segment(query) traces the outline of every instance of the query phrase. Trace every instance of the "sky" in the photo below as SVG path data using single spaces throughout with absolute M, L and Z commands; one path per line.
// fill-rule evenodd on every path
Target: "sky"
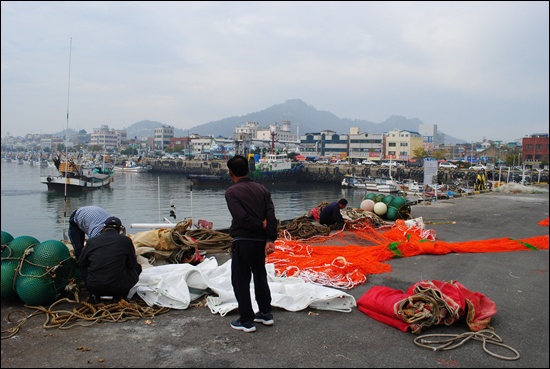
M 512 142 L 534 133 L 549 133 L 549 1 L 435 2 L 284 2 L 173 2 L 1 1 L 1 136 L 23 136 L 29 133 L 56 133 L 68 128 L 90 132 L 104 125 L 117 129 L 124 129 L 139 121 L 150 119 L 182 130 L 230 117 L 247 115 L 293 99 L 300 99 L 318 110 L 330 112 L 340 117 L 381 123 L 393 115 L 419 119 L 426 124 L 434 124 L 447 135 L 474 142 L 485 139 Z M 339 127 L 318 127 L 337 131 Z M 262 127 L 275 122 L 259 122 Z

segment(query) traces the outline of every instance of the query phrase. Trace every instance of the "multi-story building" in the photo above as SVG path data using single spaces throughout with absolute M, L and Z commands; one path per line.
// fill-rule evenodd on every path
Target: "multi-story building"
M 350 129 L 349 140 L 349 152 L 348 157 L 353 162 L 358 162 L 367 159 L 373 161 L 377 161 L 382 157 L 384 136 L 383 134 L 360 133 L 358 127 L 353 127 Z
M 444 144 L 444 138 L 442 134 L 438 132 L 438 124 L 425 124 L 421 123 L 423 124 L 419 124 L 419 133 L 423 139 L 423 143 L 424 149 L 430 152 L 434 150 L 434 148 Z
M 291 122 L 288 120 L 284 120 L 280 126 L 276 123 L 270 125 L 268 129 L 257 129 L 255 138 L 259 140 L 267 141 L 271 141 L 274 133 L 277 140 L 282 143 L 285 142 L 297 143 L 297 135 L 291 132 Z
M 414 150 L 423 147 L 423 138 L 420 133 L 406 130 L 400 130 L 396 129 L 384 134 L 384 150 L 383 157 L 386 159 L 390 159 L 400 161 L 407 161 L 414 156 Z
M 112 150 L 121 145 L 121 137 L 120 133 L 115 130 L 109 129 L 108 125 L 103 125 L 99 128 L 94 128 L 94 132 L 91 134 L 90 145 L 96 145 L 101 147 L 105 150 Z
M 153 142 L 155 150 L 164 150 L 170 145 L 170 141 L 174 136 L 174 128 L 170 126 L 159 127 L 154 129 L 154 138 Z
M 539 133 L 537 134 L 532 134 L 522 139 L 522 162 L 528 165 L 532 165 L 537 168 L 539 167 L 541 162 L 543 161 L 547 163 L 549 162 L 549 134 L 544 134 Z
M 235 129 L 235 139 L 239 139 L 242 140 L 247 137 L 254 138 L 256 137 L 259 127 L 259 123 L 257 122 L 250 121 L 243 124 L 245 125 L 237 126 Z
M 334 131 L 330 130 L 324 130 L 320 132 L 306 133 L 300 137 L 300 147 L 304 155 L 320 157 L 323 156 L 346 156 L 348 151 L 347 140 L 347 135 L 345 138 L 341 136 Z

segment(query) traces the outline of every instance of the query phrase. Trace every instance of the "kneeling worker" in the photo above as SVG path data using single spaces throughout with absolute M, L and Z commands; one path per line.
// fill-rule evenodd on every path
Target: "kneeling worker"
M 82 277 L 90 297 L 90 302 L 97 303 L 100 296 L 112 296 L 113 302 L 127 298 L 130 289 L 138 282 L 142 267 L 137 261 L 135 250 L 132 239 L 121 233 L 124 229 L 119 218 L 115 217 L 109 217 L 104 221 L 102 232 L 98 235 L 89 239 L 78 259 L 78 264 L 82 273 Z
M 321 210 L 319 218 L 319 223 L 323 225 L 330 226 L 334 224 L 344 224 L 345 222 L 341 214 L 340 210 L 345 208 L 349 202 L 343 198 L 338 201 L 333 202 L 327 205 Z

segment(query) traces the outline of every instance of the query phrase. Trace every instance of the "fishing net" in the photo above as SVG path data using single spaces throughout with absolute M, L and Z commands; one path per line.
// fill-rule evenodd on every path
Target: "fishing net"
M 49 240 L 43 242 L 32 248 L 28 249 L 24 256 L 20 260 L 19 274 L 16 278 L 15 285 L 15 290 L 23 302 L 28 305 L 42 305 L 51 303 L 61 296 L 67 295 L 70 292 L 76 291 L 78 287 L 77 281 L 79 274 L 76 262 L 70 255 L 70 251 L 64 243 L 54 240 Z
M 312 283 L 345 289 L 350 289 L 365 283 L 367 275 L 390 272 L 392 268 L 386 261 L 396 258 L 416 256 L 425 254 L 442 255 L 454 252 L 461 253 L 502 252 L 548 249 L 549 239 L 548 235 L 520 239 L 504 238 L 458 242 L 446 242 L 436 239 L 435 231 L 426 229 L 410 221 L 396 220 L 394 224 L 382 224 L 374 217 L 365 217 L 347 223 L 343 229 L 326 236 L 315 236 L 308 239 L 295 239 L 288 235 L 279 238 L 275 243 L 276 251 L 268 256 L 266 262 L 275 264 L 276 274 L 280 276 L 296 276 Z
M 70 251 L 64 243 L 54 240 L 50 240 L 40 243 L 36 238 L 29 236 L 20 236 L 10 241 L 8 245 L 2 251 L 2 298 L 13 298 L 17 296 L 25 303 L 29 305 L 39 305 L 51 303 L 61 296 L 78 289 L 78 285 L 80 273 L 77 267 L 76 262 L 70 255 Z
M 6 232 L 2 232 L 2 238 L 1 281 L 1 298 L 12 298 L 17 296 L 15 287 L 15 283 L 18 273 L 20 258 L 23 256 L 27 249 L 35 245 L 39 244 L 39 242 L 36 238 L 29 236 L 22 236 L 14 238 Z
M 7 232 L 3 231 L 1 231 L 1 242 L 2 258 L 9 255 L 7 255 L 9 250 L 7 247 L 12 240 L 14 239 L 12 235 Z

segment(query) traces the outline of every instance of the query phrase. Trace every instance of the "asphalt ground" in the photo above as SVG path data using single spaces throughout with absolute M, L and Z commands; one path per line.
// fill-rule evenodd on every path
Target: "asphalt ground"
M 357 367 L 490 368 L 549 368 L 549 263 L 548 250 L 515 252 L 427 255 L 391 260 L 392 272 L 368 276 L 366 284 L 345 291 L 358 299 L 373 286 L 381 285 L 403 290 L 421 280 L 456 280 L 472 291 L 478 291 L 496 302 L 498 311 L 491 321 L 491 326 L 504 343 L 519 352 L 519 360 L 507 360 L 489 355 L 479 341 L 470 340 L 448 351 L 434 351 L 414 345 L 415 334 L 401 331 L 375 320 L 355 308 L 349 313 L 310 309 L 294 312 L 276 308 L 274 312 L 275 325 L 269 327 L 257 324 L 257 332 L 247 333 L 231 329 L 229 322 L 239 316 L 236 309 L 223 317 L 213 313 L 205 306 L 169 311 L 152 319 L 142 319 L 113 323 L 106 322 L 68 329 L 44 328 L 45 314 L 30 317 L 11 338 L 3 339 L 1 346 L 1 367 L 145 367 L 204 367 L 213 368 L 246 367 L 310 367 L 343 368 Z M 506 237 L 521 238 L 548 234 L 550 228 L 536 224 L 550 215 L 548 194 L 508 194 L 491 192 L 412 207 L 412 217 L 423 217 L 427 228 L 435 230 L 439 239 L 450 242 L 481 240 Z M 17 301 L 1 301 L 2 337 L 11 325 L 7 323 L 8 316 L 22 310 L 29 314 L 33 312 Z M 460 335 L 469 332 L 466 323 L 458 322 L 450 326 L 430 326 L 420 333 Z M 515 353 L 489 344 L 487 349 L 499 355 L 513 357 Z M 216 255 L 220 265 L 227 259 L 227 255 Z

